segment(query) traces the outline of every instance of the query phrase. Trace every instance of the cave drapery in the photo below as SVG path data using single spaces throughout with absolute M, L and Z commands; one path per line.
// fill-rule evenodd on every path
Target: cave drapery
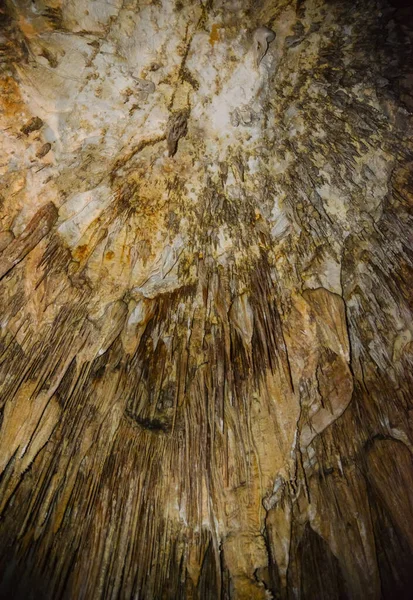
M 413 591 L 413 292 L 413 8 L 401 0 L 8 0 L 0 6 L 0 326 L 0 597 L 10 599 L 242 599 L 352 600 L 410 598 Z

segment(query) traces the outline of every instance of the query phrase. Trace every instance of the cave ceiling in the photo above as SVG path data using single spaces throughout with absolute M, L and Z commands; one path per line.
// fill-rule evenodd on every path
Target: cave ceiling
M 412 411 L 413 323 L 413 140 L 413 9 L 407 2 L 379 0 L 110 0 L 5 0 L 0 12 L 0 598 L 61 599 L 350 599 L 411 598 L 413 554 L 413 415 Z

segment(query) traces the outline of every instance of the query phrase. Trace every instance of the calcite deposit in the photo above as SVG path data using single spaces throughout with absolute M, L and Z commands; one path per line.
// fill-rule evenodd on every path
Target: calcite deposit
M 0 597 L 10 599 L 261 600 L 370 600 L 411 598 L 413 583 L 413 233 L 413 9 L 401 0 L 6 0 L 0 7 Z

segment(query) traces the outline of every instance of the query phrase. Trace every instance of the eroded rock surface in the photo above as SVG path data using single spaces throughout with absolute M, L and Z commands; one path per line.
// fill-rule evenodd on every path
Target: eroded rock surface
M 17 598 L 322 599 L 410 598 L 413 561 L 412 371 L 413 363 L 412 144 L 413 10 L 399 1 L 262 0 L 258 1 L 8 0 L 0 9 L 0 323 L 0 472 L 0 596 Z M 257 30 L 266 42 L 257 45 Z

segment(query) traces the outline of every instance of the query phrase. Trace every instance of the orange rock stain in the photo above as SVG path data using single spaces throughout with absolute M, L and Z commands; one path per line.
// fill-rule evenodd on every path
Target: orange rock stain
M 209 41 L 209 43 L 213 46 L 220 39 L 219 30 L 221 27 L 221 25 L 217 24 L 213 24 L 211 30 Z

